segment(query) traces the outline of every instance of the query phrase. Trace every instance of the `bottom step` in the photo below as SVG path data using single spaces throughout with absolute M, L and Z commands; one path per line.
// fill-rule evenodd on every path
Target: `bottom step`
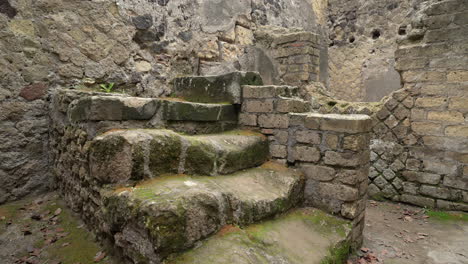
M 310 208 L 295 210 L 278 218 L 242 229 L 232 226 L 227 226 L 211 238 L 203 242 L 200 246 L 174 258 L 166 260 L 165 264 L 226 264 L 321 264 L 344 263 L 349 253 L 349 245 L 346 239 L 351 228 L 350 222 L 326 214 L 319 210 Z
M 303 176 L 296 171 L 274 163 L 266 163 L 262 167 L 241 171 L 230 175 L 205 177 L 201 176 L 171 175 L 163 176 L 141 183 L 134 187 L 120 189 L 109 192 L 104 200 L 105 212 L 105 221 L 109 226 L 108 233 L 113 233 L 115 244 L 122 249 L 123 253 L 136 263 L 158 263 L 171 254 L 182 252 L 196 245 L 196 243 L 218 232 L 223 226 L 231 224 L 245 226 L 282 213 L 296 206 L 301 201 L 303 186 Z

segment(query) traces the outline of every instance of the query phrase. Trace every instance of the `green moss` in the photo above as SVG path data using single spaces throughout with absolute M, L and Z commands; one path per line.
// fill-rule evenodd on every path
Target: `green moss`
M 79 228 L 74 216 L 70 210 L 60 203 L 56 203 L 48 206 L 48 210 L 54 211 L 58 208 L 62 208 L 62 212 L 60 215 L 60 225 L 68 234 L 67 236 L 61 239 L 47 248 L 48 253 L 50 258 L 58 260 L 65 264 L 71 264 L 76 263 L 89 264 L 94 263 L 94 256 L 101 250 L 98 244 L 94 242 L 94 238 L 90 232 L 83 230 L 83 228 Z M 100 263 L 111 263 L 107 258 Z M 65 243 L 69 243 L 70 245 L 65 247 L 61 246 Z
M 21 208 L 30 201 L 30 199 L 26 199 L 26 200 L 8 203 L 0 206 L 0 235 L 1 234 L 6 231 L 7 227 L 6 223 L 9 221 L 14 222 L 18 225 L 18 220 L 22 222 L 25 220 L 23 219 L 17 219 L 17 216 L 19 212 L 20 208 Z
M 328 254 L 320 263 L 321 264 L 342 264 L 346 262 L 351 251 L 351 247 L 349 243 L 347 242 L 343 242 L 336 245 L 336 246 L 329 249 Z
M 375 194 L 371 196 L 370 197 L 371 200 L 380 201 L 385 201 L 387 200 L 383 194 L 382 193 L 379 193 Z
M 217 152 L 212 145 L 200 141 L 192 138 L 187 137 L 190 142 L 188 147 L 186 151 L 185 169 L 186 173 L 190 174 L 201 175 L 210 175 L 214 171 L 216 163 L 217 156 Z
M 445 222 L 448 221 L 459 221 L 468 222 L 468 213 L 460 212 L 446 212 L 429 210 L 425 212 L 431 219 L 435 219 L 436 220 Z
M 149 168 L 154 176 L 170 173 L 177 173 L 179 165 L 182 146 L 181 140 L 179 135 L 162 134 L 154 137 L 151 141 L 150 145 Z
M 107 136 L 105 139 L 92 142 L 90 152 L 93 158 L 100 162 L 107 162 L 111 160 L 118 153 L 122 152 L 126 143 L 126 141 L 123 137 L 115 135 Z

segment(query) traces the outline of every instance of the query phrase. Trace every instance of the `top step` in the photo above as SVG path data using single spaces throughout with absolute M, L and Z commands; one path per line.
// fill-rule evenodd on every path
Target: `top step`
M 261 76 L 255 72 L 234 72 L 216 76 L 191 76 L 175 78 L 173 81 L 174 89 L 174 96 L 191 102 L 208 103 L 221 103 L 240 104 L 242 95 L 241 90 L 241 85 L 262 85 L 263 83 Z

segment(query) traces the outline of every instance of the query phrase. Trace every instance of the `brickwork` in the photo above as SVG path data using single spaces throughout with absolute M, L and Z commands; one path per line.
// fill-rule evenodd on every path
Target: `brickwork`
M 299 32 L 276 36 L 275 35 L 272 46 L 274 59 L 279 63 L 278 72 L 279 77 L 283 83 L 291 85 L 298 85 L 307 83 L 318 80 L 319 72 L 319 36 L 310 32 Z
M 420 20 L 414 21 L 408 37 L 400 41 L 396 54 L 396 68 L 402 75 L 403 89 L 394 93 L 384 101 L 384 106 L 375 115 L 374 137 L 371 156 L 372 164 L 369 175 L 371 180 L 369 191 L 371 195 L 409 203 L 421 206 L 434 207 L 447 210 L 461 210 L 468 211 L 468 125 L 468 65 L 466 57 L 468 38 L 465 32 L 468 24 L 467 1 L 459 0 L 434 2 L 421 12 Z
M 258 129 L 270 138 L 270 153 L 273 158 L 301 169 L 306 177 L 304 205 L 317 207 L 328 212 L 353 220 L 353 230 L 351 240 L 358 246 L 362 241 L 362 231 L 364 227 L 364 213 L 367 196 L 369 164 L 369 132 L 372 122 L 370 117 L 366 115 L 346 115 L 310 113 L 310 103 L 298 98 L 299 91 L 298 87 L 282 86 L 243 86 L 244 97 L 242 111 L 239 122 L 246 127 Z

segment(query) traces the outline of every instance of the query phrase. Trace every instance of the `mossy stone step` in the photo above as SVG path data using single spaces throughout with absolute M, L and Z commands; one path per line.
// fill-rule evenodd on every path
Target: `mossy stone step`
M 104 200 L 106 215 L 105 221 L 116 230 L 120 230 L 115 235 L 116 245 L 125 245 L 122 249 L 127 255 L 136 256 L 148 260 L 143 263 L 156 263 L 173 253 L 177 253 L 192 247 L 199 241 L 219 231 L 224 225 L 231 224 L 243 226 L 274 216 L 292 208 L 301 200 L 304 182 L 301 174 L 278 164 L 268 163 L 262 167 L 242 171 L 231 175 L 212 177 L 177 175 L 169 175 L 143 182 L 132 188 L 124 188 L 109 192 Z M 131 234 L 140 234 L 137 242 L 133 241 Z
M 337 264 L 345 262 L 350 251 L 347 239 L 351 226 L 351 222 L 334 217 L 314 208 L 304 208 L 294 210 L 275 219 L 249 226 L 243 229 L 233 226 L 227 226 L 214 236 L 205 241 L 198 247 L 164 262 L 166 264 L 203 264 L 207 263 L 214 264 L 308 264 Z
M 233 72 L 227 74 L 215 76 L 191 76 L 175 78 L 173 81 L 174 89 L 174 95 L 188 101 L 204 103 L 221 103 L 240 104 L 242 95 L 241 86 L 246 85 L 262 85 L 263 83 L 262 79 L 258 73 L 254 72 Z
M 164 106 L 163 119 L 170 121 L 204 121 L 208 122 L 215 121 L 237 121 L 237 112 L 234 105 L 230 104 L 210 104 L 198 103 L 179 101 L 171 101 L 167 100 Z
M 206 104 L 189 102 L 172 98 L 146 98 L 122 96 L 89 96 L 76 100 L 71 103 L 68 111 L 68 116 L 73 123 L 85 121 L 116 121 L 139 120 L 151 120 L 158 112 L 167 121 L 182 121 L 207 122 L 226 121 L 237 122 L 238 118 L 236 107 L 231 104 Z
M 169 130 L 149 129 L 126 129 L 110 131 L 95 138 L 90 145 L 90 163 L 91 175 L 103 184 L 114 183 L 125 183 L 131 180 L 139 180 L 153 178 L 163 174 L 172 173 L 183 173 L 193 175 L 209 175 L 228 174 L 236 171 L 261 165 L 268 159 L 269 151 L 267 138 L 261 134 L 248 131 L 232 131 L 219 134 L 214 134 L 199 136 L 190 136 L 179 134 Z

